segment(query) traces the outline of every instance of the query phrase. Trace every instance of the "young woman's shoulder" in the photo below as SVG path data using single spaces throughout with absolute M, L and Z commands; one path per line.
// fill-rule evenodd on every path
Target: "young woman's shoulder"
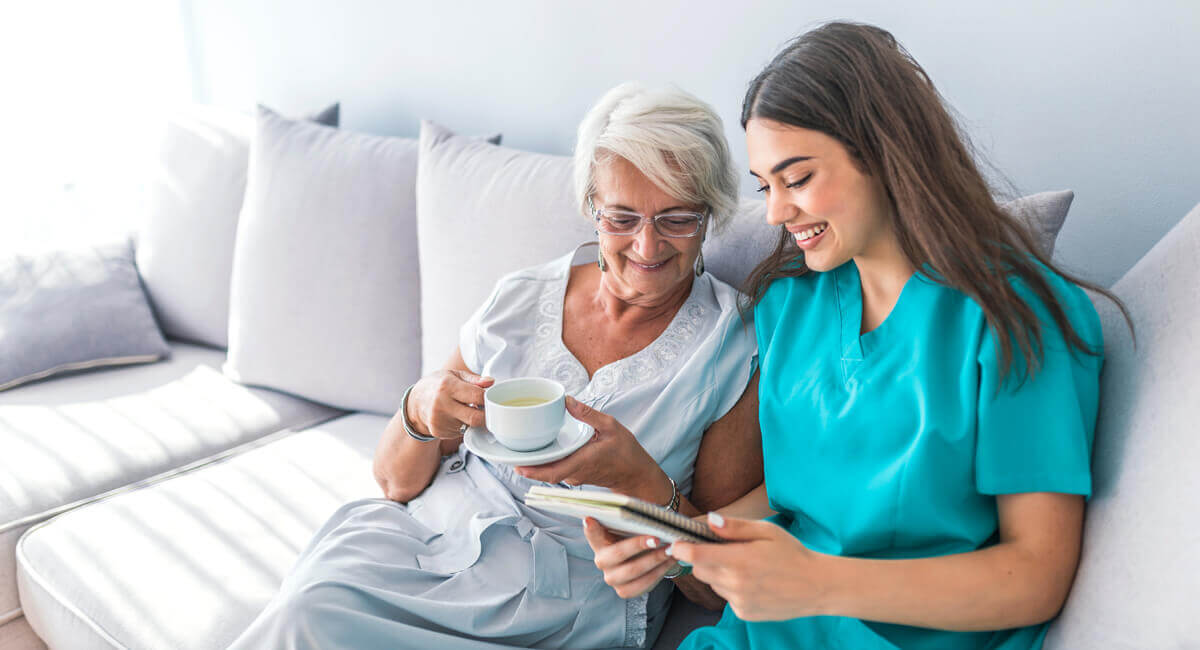
M 1099 316 L 1088 293 L 1082 288 L 1040 262 L 1035 262 L 1040 277 L 1046 284 L 1053 298 L 1062 309 L 1068 321 L 1080 336 L 1091 345 L 1102 345 L 1102 330 Z M 1020 298 L 1033 309 L 1041 325 L 1050 328 L 1055 332 L 1059 330 L 1046 299 L 1038 293 L 1028 280 L 1014 273 L 1009 273 L 1008 281 Z
M 800 276 L 777 278 L 768 285 L 761 298 L 755 305 L 755 318 L 764 317 L 769 319 L 785 312 L 793 312 L 799 310 L 807 311 L 818 307 L 820 302 L 816 299 L 822 294 L 833 292 L 833 272 L 816 272 L 810 271 Z
M 1033 312 L 1038 322 L 1042 340 L 1053 349 L 1067 350 L 1065 334 L 1054 316 L 1047 298 L 1051 299 L 1061 308 L 1066 321 L 1080 338 L 1092 349 L 1100 350 L 1103 346 L 1103 334 L 1099 316 L 1088 293 L 1083 289 L 1052 269 L 1035 261 L 1038 276 L 1049 291 L 1049 296 L 1044 296 L 1028 278 L 1013 272 L 1007 274 L 1007 280 L 1019 299 L 1023 301 Z M 979 329 L 980 342 L 985 350 L 998 349 L 995 332 L 989 327 L 982 307 L 977 301 L 955 288 L 942 286 L 943 300 L 954 305 L 963 321 Z

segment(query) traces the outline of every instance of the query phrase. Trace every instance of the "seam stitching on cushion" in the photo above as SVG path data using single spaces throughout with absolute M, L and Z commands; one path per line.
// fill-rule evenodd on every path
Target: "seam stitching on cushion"
M 119 357 L 109 357 L 93 360 L 61 364 L 52 368 L 16 378 L 0 385 L 0 391 L 6 390 L 65 372 L 76 370 L 82 370 L 106 366 L 121 365 L 129 365 L 157 361 L 165 356 L 162 354 L 151 354 L 147 355 L 135 355 Z
M 22 617 L 23 613 L 23 610 L 20 606 L 15 609 L 0 615 L 0 627 L 1 627 L 9 623 Z
M 31 568 L 30 563 L 26 561 L 23 551 L 24 541 L 28 539 L 30 534 L 51 523 L 50 520 L 37 525 L 20 538 L 16 546 L 15 553 L 19 570 L 23 570 L 31 582 L 44 591 L 50 598 L 54 600 L 69 614 L 77 618 L 86 626 L 91 629 L 104 641 L 115 648 L 126 648 L 89 616 L 85 615 L 59 595 L 55 590 L 51 589 L 43 578 Z
M 189 463 L 113 489 L 13 521 L 0 527 L 0 534 L 25 525 L 34 525 L 75 509 L 88 506 L 126 492 L 144 488 L 172 478 L 179 475 L 200 469 L 208 465 L 223 461 L 297 432 L 337 418 L 347 414 L 347 412 L 338 412 L 333 414 L 318 416 L 308 421 L 280 429 L 256 439 Z

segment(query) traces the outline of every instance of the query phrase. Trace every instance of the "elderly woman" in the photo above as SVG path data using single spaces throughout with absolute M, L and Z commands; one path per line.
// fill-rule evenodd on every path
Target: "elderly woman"
M 443 369 L 414 384 L 383 435 L 374 470 L 387 498 L 351 502 L 335 513 L 304 552 L 276 598 L 233 646 L 242 648 L 435 647 L 643 647 L 654 642 L 662 623 L 672 582 L 663 582 L 643 596 L 624 601 L 605 584 L 577 519 L 536 511 L 522 503 L 527 489 L 544 482 L 613 490 L 695 514 L 728 504 L 762 482 L 755 382 L 756 350 L 752 326 L 739 315 L 735 290 L 704 272 L 702 248 L 708 233 L 733 213 L 737 186 L 720 119 L 700 100 L 676 90 L 652 90 L 627 83 L 608 92 L 581 123 L 574 157 L 580 209 L 594 222 L 599 239 L 550 262 L 502 277 L 492 294 L 461 329 L 459 348 Z M 548 377 L 565 385 L 569 413 L 596 431 L 590 441 L 566 458 L 538 466 L 514 467 L 485 460 L 460 445 L 466 427 L 483 425 L 483 391 L 495 378 Z M 677 582 L 685 593 L 710 594 L 687 575 Z

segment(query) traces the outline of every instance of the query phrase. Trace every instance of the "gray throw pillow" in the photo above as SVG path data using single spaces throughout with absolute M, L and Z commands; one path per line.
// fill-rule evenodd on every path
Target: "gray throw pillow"
M 1052 255 L 1056 239 L 1064 223 L 1074 196 L 1073 190 L 1063 190 L 1059 191 L 1047 191 L 1022 197 L 1003 204 L 1004 209 L 1025 223 L 1031 230 L 1043 253 L 1048 256 Z
M 147 185 L 147 206 L 137 238 L 136 260 L 152 306 L 166 336 L 225 349 L 228 343 L 229 294 L 235 234 L 247 182 L 247 170 L 254 117 L 243 112 L 195 105 L 179 113 L 168 122 L 160 142 L 156 168 Z M 334 104 L 306 118 L 336 128 L 339 118 L 339 104 Z
M 0 260 L 0 391 L 64 372 L 103 366 L 150 362 L 168 356 L 169 349 L 154 319 L 135 268 L 132 244 L 128 241 L 73 250 L 49 252 L 34 256 L 16 255 Z
M 239 221 L 233 258 L 228 358 L 222 370 L 234 381 L 277 389 L 340 408 L 394 414 L 404 389 L 420 375 L 420 337 L 415 186 L 418 148 L 416 140 L 342 131 L 304 121 L 286 119 L 260 106 L 251 151 L 246 198 Z

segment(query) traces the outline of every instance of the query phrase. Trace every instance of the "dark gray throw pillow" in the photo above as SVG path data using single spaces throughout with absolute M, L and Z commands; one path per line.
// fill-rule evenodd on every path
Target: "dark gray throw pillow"
M 127 240 L 123 242 L 33 255 L 13 255 L 0 258 L 0 391 L 63 372 L 103 366 L 151 362 L 167 356 L 170 351 L 154 319 L 135 267 L 132 243 Z

